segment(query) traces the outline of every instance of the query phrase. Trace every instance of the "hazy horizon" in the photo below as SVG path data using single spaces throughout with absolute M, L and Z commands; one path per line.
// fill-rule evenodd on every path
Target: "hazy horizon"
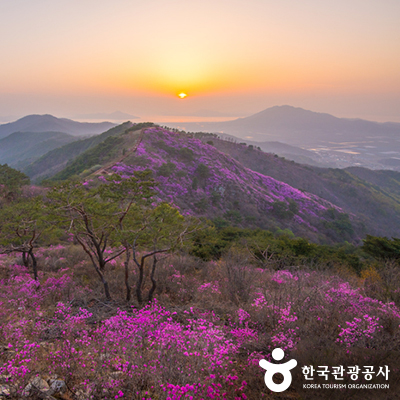
M 0 29 L 3 39 L 0 45 L 3 62 L 0 66 L 0 123 L 8 122 L 29 114 L 48 114 L 73 119 L 82 114 L 125 112 L 146 119 L 155 116 L 166 121 L 181 117 L 183 121 L 191 117 L 214 119 L 244 117 L 277 105 L 289 105 L 346 118 L 357 118 L 381 122 L 400 122 L 400 2 L 393 0 L 380 1 L 374 0 L 339 0 L 330 4 L 316 0 L 295 1 L 223 0 L 216 2 L 209 0 L 134 1 L 120 0 L 113 3 L 103 0 L 81 2 L 75 1 L 18 0 L 0 3 Z M 183 101 L 177 95 L 182 91 L 188 95 Z M 205 109 L 213 117 L 201 116 Z
M 106 114 L 111 114 L 114 112 L 92 113 L 95 114 L 104 114 L 104 117 L 97 116 L 93 117 L 78 114 L 70 115 L 60 115 L 45 113 L 28 114 L 24 115 L 0 116 L 0 125 L 14 122 L 26 116 L 33 115 L 51 115 L 57 118 L 63 118 L 73 120 L 79 122 L 99 123 L 100 122 L 111 122 L 117 124 L 125 122 L 129 120 L 134 123 L 147 122 L 152 122 L 160 124 L 166 123 L 164 124 L 172 123 L 175 128 L 177 123 L 192 123 L 219 122 L 230 121 L 251 116 L 260 112 L 277 106 L 273 106 L 265 109 L 256 111 L 255 113 L 238 115 L 220 114 L 222 115 L 199 115 L 195 113 L 192 115 L 175 115 L 166 113 L 165 115 L 149 114 L 144 114 L 141 116 L 126 116 L 126 118 L 114 118 L 106 117 Z M 372 116 L 368 118 L 340 116 L 327 112 L 321 112 L 321 113 L 331 115 L 338 118 L 355 119 L 361 119 L 366 121 L 384 123 L 389 122 L 396 123 L 400 123 L 400 118 L 389 120 L 378 116 L 374 119 Z M 319 113 L 319 111 L 303 109 L 305 110 Z M 294 107 L 289 105 L 278 105 L 278 107 L 283 106 Z M 116 112 L 120 112 L 120 110 L 113 110 Z

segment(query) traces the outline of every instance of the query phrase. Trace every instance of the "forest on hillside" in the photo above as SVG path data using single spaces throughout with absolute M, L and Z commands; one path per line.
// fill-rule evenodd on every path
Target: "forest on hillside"
M 335 245 L 315 244 L 288 231 L 271 232 L 260 229 L 218 225 L 207 219 L 181 214 L 177 208 L 157 199 L 156 182 L 147 171 L 136 171 L 131 177 L 112 174 L 88 181 L 65 180 L 47 188 L 30 186 L 27 176 L 3 164 L 0 168 L 1 201 L 0 209 L 0 398 L 99 399 L 202 399 L 309 398 L 317 398 L 321 393 L 304 389 L 305 376 L 303 367 L 344 366 L 343 383 L 390 384 L 391 393 L 398 385 L 400 330 L 400 267 L 400 240 L 367 236 L 361 248 L 345 242 Z M 285 351 L 285 360 L 295 358 L 300 366 L 293 370 L 293 382 L 285 397 L 272 392 L 265 386 L 259 360 L 270 359 L 271 350 L 278 347 Z M 355 365 L 373 366 L 372 376 L 360 371 L 356 377 L 348 369 Z M 343 398 L 344 392 L 332 389 L 323 391 L 324 398 Z M 316 372 L 312 382 L 324 384 L 325 378 Z M 373 399 L 376 392 L 365 390 L 361 396 Z M 380 390 L 381 399 L 390 391 Z

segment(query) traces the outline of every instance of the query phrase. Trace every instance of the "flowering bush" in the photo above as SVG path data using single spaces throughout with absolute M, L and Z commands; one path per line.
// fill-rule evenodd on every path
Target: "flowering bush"
M 40 273 L 40 284 L 33 280 L 25 268 L 14 264 L 10 257 L 0 257 L 0 385 L 5 385 L 13 397 L 19 398 L 34 377 L 61 379 L 66 383 L 70 395 L 84 399 L 247 399 L 269 397 L 258 362 L 262 358 L 270 359 L 270 353 L 276 346 L 284 349 L 287 359 L 293 358 L 306 365 L 314 364 L 317 354 L 325 361 L 321 365 L 357 362 L 364 365 L 389 364 L 392 371 L 399 368 L 398 362 L 390 358 L 391 351 L 398 351 L 400 343 L 400 310 L 392 303 L 387 304 L 366 296 L 362 287 L 356 287 L 328 273 L 300 271 L 271 271 L 253 267 L 255 279 L 248 282 L 248 300 L 237 305 L 226 292 L 229 271 L 224 266 L 224 261 L 207 263 L 201 272 L 186 268 L 183 262 L 174 267 L 171 260 L 164 262 L 159 272 L 165 279 L 152 303 L 143 308 L 137 308 L 121 301 L 105 304 L 94 296 L 90 301 L 83 301 L 89 291 L 78 278 L 79 268 L 46 267 L 45 260 L 61 252 L 68 259 L 67 248 L 38 249 L 39 261 L 43 266 Z M 123 269 L 121 262 L 117 261 L 114 274 Z M 358 350 L 369 351 L 359 357 Z
M 134 154 L 113 166 L 112 171 L 125 178 L 132 176 L 134 172 L 150 169 L 159 184 L 157 188 L 160 201 L 166 201 L 176 206 L 185 214 L 205 214 L 209 217 L 223 216 L 240 223 L 244 214 L 250 222 L 252 216 L 266 224 L 275 219 L 280 223 L 282 218 L 276 212 L 277 204 L 287 217 L 284 223 L 296 232 L 306 232 L 315 236 L 326 224 L 330 214 L 327 210 L 334 210 L 334 216 L 343 214 L 341 209 L 315 195 L 294 188 L 289 185 L 244 167 L 234 159 L 220 152 L 213 146 L 183 134 L 169 131 L 158 126 L 145 129 L 143 137 Z M 233 201 L 241 212 L 231 209 Z M 241 220 L 237 221 L 237 213 Z M 100 176 L 100 180 L 105 178 Z

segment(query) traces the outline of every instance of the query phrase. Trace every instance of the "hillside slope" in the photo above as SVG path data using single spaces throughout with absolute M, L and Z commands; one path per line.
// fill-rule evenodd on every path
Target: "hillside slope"
M 249 226 L 275 230 L 290 229 L 296 234 L 306 236 L 315 241 L 324 242 L 329 241 L 356 240 L 362 232 L 356 218 L 350 217 L 330 202 L 322 199 L 315 195 L 298 190 L 289 185 L 244 167 L 234 159 L 220 152 L 214 147 L 184 134 L 173 133 L 158 127 L 145 129 L 142 140 L 136 151 L 126 156 L 122 162 L 113 162 L 107 158 L 108 167 L 104 173 L 116 172 L 128 176 L 139 170 L 151 170 L 158 184 L 159 199 L 173 203 L 183 212 L 214 219 L 220 223 L 229 222 L 239 226 Z M 115 147 L 108 150 L 117 156 L 114 161 L 120 157 L 123 148 L 128 148 L 126 141 L 131 135 L 120 135 L 119 140 L 114 142 Z M 100 145 L 92 149 L 100 155 L 101 151 Z M 69 177 L 63 170 L 58 176 Z M 89 152 L 82 154 L 81 158 L 88 156 Z
M 400 201 L 400 172 L 387 170 L 371 170 L 366 168 L 356 167 L 350 167 L 346 169 L 352 174 L 368 182 L 372 185 L 379 190 L 389 194 L 395 201 Z
M 297 164 L 272 154 L 264 153 L 254 148 L 212 138 L 213 144 L 220 151 L 236 159 L 246 167 L 284 182 L 300 190 L 305 190 L 329 201 L 342 208 L 345 212 L 356 215 L 364 224 L 367 232 L 374 235 L 400 237 L 400 173 L 392 171 L 374 171 L 364 168 L 353 168 L 343 169 L 321 168 L 305 165 Z
M 31 164 L 23 168 L 23 172 L 29 176 L 32 182 L 37 182 L 53 176 L 66 167 L 69 161 L 73 160 L 81 154 L 102 142 L 109 137 L 118 135 L 134 125 L 130 122 L 125 123 L 117 126 L 99 135 L 76 141 L 55 149 L 47 153 Z
M 75 141 L 80 139 L 78 137 L 60 132 L 15 132 L 0 140 L 0 164 L 6 163 L 15 168 L 20 169 L 28 165 L 41 156 L 54 149 Z

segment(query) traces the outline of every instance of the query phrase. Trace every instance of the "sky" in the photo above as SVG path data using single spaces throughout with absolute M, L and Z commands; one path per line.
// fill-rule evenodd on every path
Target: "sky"
M 31 114 L 52 114 L 59 117 L 75 117 L 82 114 L 120 111 L 141 117 L 154 116 L 161 120 L 174 116 L 206 118 L 246 116 L 276 105 L 290 105 L 341 117 L 400 122 L 400 0 L 190 0 L 0 0 L 0 120 Z M 182 92 L 188 95 L 183 100 L 177 96 Z

